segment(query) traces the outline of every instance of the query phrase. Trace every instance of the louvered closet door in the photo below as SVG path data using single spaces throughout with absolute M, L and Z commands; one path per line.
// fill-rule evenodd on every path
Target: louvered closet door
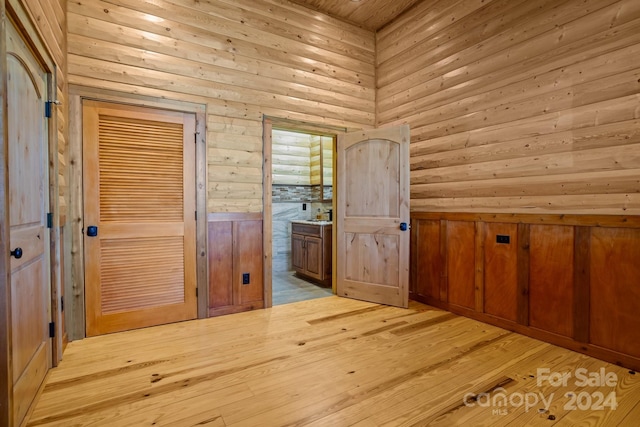
M 85 257 L 86 331 L 89 336 L 191 319 L 197 316 L 196 286 L 195 203 L 195 115 L 114 104 L 85 101 L 83 109 L 84 229 Z M 97 227 L 97 235 L 92 236 L 92 226 Z

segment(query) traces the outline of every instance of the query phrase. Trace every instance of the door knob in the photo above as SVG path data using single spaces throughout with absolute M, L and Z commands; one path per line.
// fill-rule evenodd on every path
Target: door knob
M 403 222 L 401 223 L 400 224 L 400 230 L 402 231 L 406 231 L 411 228 L 407 223 Z
M 22 248 L 18 247 L 16 249 L 10 252 L 10 255 L 18 259 L 22 258 L 23 254 L 23 252 Z
M 87 236 L 90 237 L 96 237 L 98 234 L 98 227 L 96 226 L 88 226 L 87 229 Z

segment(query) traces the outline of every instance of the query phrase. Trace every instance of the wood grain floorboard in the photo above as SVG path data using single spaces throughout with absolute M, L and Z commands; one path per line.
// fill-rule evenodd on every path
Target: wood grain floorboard
M 297 276 L 294 271 L 273 271 L 272 276 L 272 302 L 274 306 L 318 298 L 328 297 L 333 295 L 331 287 L 319 285 L 303 279 Z
M 457 316 L 451 313 L 446 313 L 434 318 L 411 324 L 402 328 L 396 329 L 392 334 L 399 336 L 414 333 L 420 329 L 424 328 L 428 328 L 443 322 L 456 318 Z
M 386 308 L 383 306 L 376 305 L 378 306 L 369 307 L 333 315 L 314 319 L 308 321 L 309 324 L 313 325 L 326 322 L 330 322 L 335 320 L 342 319 L 367 313 L 374 311 L 380 310 Z
M 640 412 L 640 376 L 629 370 L 486 324 L 413 302 L 407 310 L 332 296 L 243 313 L 106 335 L 70 343 L 59 366 L 48 373 L 46 384 L 26 425 L 31 426 L 275 426 L 552 426 L 635 426 Z M 565 385 L 553 385 L 537 377 L 539 368 L 561 373 L 575 373 L 579 367 L 592 374 L 602 369 L 616 376 L 616 386 L 575 385 L 575 377 Z M 596 392 L 616 394 L 617 409 L 583 410 L 569 408 L 572 394 L 595 396 Z M 526 409 L 521 405 L 493 406 L 479 405 L 487 400 L 530 393 L 552 400 L 548 408 L 539 402 Z

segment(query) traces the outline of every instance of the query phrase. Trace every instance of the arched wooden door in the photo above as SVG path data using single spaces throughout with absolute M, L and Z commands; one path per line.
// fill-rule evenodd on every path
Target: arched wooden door
M 337 154 L 338 181 L 337 204 L 337 295 L 400 307 L 408 307 L 409 257 L 410 238 L 409 227 L 409 126 L 377 129 L 338 135 Z
M 50 307 L 50 265 L 49 232 L 47 228 L 48 198 L 48 130 L 45 115 L 45 104 L 47 100 L 47 74 L 13 24 L 6 25 L 7 61 L 7 98 L 9 169 L 9 210 L 11 261 L 11 363 L 13 383 L 13 400 L 12 411 L 14 425 L 20 425 L 28 410 L 51 364 L 51 341 L 49 337 Z

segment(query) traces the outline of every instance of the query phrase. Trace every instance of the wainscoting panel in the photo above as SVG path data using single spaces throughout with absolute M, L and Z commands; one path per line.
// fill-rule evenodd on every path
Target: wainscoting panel
M 590 341 L 594 344 L 640 358 L 640 291 L 640 229 L 615 229 L 593 228 L 591 232 L 590 244 L 591 250 L 590 261 Z
M 208 218 L 209 276 L 209 316 L 214 316 L 264 308 L 262 213 L 209 213 Z M 243 283 L 243 277 L 248 274 L 248 283 Z
M 208 226 L 209 258 L 209 269 L 210 273 L 209 282 L 209 310 L 213 309 L 211 308 L 234 306 L 233 296 L 233 222 L 229 221 L 209 221 Z
M 263 307 L 263 263 L 262 250 L 263 246 L 262 229 L 262 220 L 249 220 L 247 221 L 238 221 L 234 222 L 234 258 L 236 269 L 234 273 L 234 278 L 238 281 L 240 290 L 240 302 L 245 308 L 250 304 L 252 308 Z M 243 275 L 249 275 L 249 284 L 242 283 Z
M 640 280 L 640 218 L 632 216 L 527 215 L 519 214 L 414 213 L 412 217 L 412 277 L 411 298 L 441 308 L 615 363 L 636 370 L 640 368 Z
M 449 221 L 446 228 L 447 234 L 446 254 L 447 262 L 447 272 L 448 282 L 447 291 L 449 303 L 472 309 L 475 307 L 475 291 L 474 284 L 475 266 L 474 262 L 475 258 L 475 226 L 473 222 L 455 221 Z
M 573 337 L 573 310 L 569 309 L 573 307 L 574 297 L 573 281 L 574 269 L 574 228 L 570 226 L 554 225 L 531 225 L 530 230 L 529 307 L 529 326 L 569 337 Z
M 443 258 L 440 251 L 440 220 L 435 221 L 424 220 L 416 224 L 412 229 L 412 260 L 411 265 L 412 279 L 417 278 L 421 280 L 411 280 L 411 288 L 410 293 L 417 295 L 439 296 L 441 276 L 444 274 L 445 269 L 442 262 Z
M 485 313 L 516 322 L 517 316 L 517 287 L 518 283 L 517 256 L 517 224 L 488 223 L 485 230 L 484 247 L 484 309 Z M 507 243 L 497 243 L 498 238 L 508 239 Z

